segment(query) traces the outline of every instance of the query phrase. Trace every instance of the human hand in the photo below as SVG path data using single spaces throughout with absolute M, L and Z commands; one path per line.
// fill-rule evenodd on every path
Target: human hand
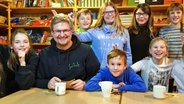
M 74 90 L 83 90 L 86 83 L 85 82 L 85 81 L 80 80 L 82 79 L 78 79 L 74 81 L 70 84 L 71 86 Z
M 51 12 L 52 12 L 54 16 L 58 14 L 57 13 L 55 10 L 51 10 Z
M 118 89 L 118 88 L 123 86 L 126 85 L 122 82 L 118 83 L 120 84 L 113 84 L 112 88 L 114 89 Z
M 53 79 L 52 77 L 48 83 L 48 89 L 54 90 L 55 88 L 55 83 L 57 82 L 61 82 L 62 80 L 57 77 L 53 77 Z
M 112 88 L 112 92 L 119 92 L 118 89 L 119 88 L 125 85 L 125 83 L 121 82 L 118 84 L 113 84 Z
M 76 11 L 74 11 L 70 13 L 69 12 L 68 17 L 72 23 L 74 23 L 76 16 Z
M 74 79 L 73 79 L 69 81 L 66 81 L 66 89 L 73 89 L 71 85 L 72 82 L 76 80 Z
M 25 56 L 27 51 L 19 50 L 18 49 L 17 53 L 19 60 L 21 66 L 25 66 L 26 64 L 25 60 Z
M 118 49 L 118 45 L 116 43 L 113 47 L 113 49 Z

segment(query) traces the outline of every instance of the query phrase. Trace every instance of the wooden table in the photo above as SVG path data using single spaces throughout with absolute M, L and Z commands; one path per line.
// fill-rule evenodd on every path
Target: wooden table
M 121 101 L 121 104 L 183 104 L 184 102 L 184 94 L 177 94 L 171 93 L 167 94 L 167 97 L 163 99 L 158 99 L 154 98 L 152 92 L 141 93 L 137 92 L 125 92 L 127 93 L 123 93 Z
M 119 104 L 120 99 L 120 95 L 116 95 L 112 94 L 110 98 L 103 98 L 101 92 L 91 92 L 81 91 L 67 90 L 65 95 L 58 96 L 52 91 L 45 89 L 33 88 L 29 90 L 19 91 L 10 95 L 0 99 L 0 104 Z

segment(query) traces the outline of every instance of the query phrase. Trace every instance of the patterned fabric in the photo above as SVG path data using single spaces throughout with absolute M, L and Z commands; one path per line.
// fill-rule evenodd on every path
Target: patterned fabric
M 119 49 L 124 50 L 126 53 L 127 57 L 127 61 L 128 65 L 131 65 L 132 63 L 132 57 L 130 45 L 130 41 L 129 34 L 127 29 L 124 29 L 124 33 L 122 35 L 118 34 L 117 36 L 113 36 L 116 34 L 114 28 L 115 30 L 115 27 L 107 26 L 109 25 L 104 25 L 101 29 L 97 28 L 89 29 L 88 31 L 84 32 L 83 31 L 80 35 L 76 35 L 82 43 L 83 42 L 92 42 L 92 48 L 100 63 L 102 68 L 106 67 L 107 57 L 108 53 L 113 49 L 113 46 L 117 45 Z
M 184 36 L 184 33 L 180 32 L 180 28 L 176 28 L 168 26 L 166 27 L 164 27 L 160 29 L 159 36 L 165 38 L 168 43 L 169 47 L 169 56 L 167 57 L 181 60 L 183 58 L 182 53 L 182 46 L 181 37 Z
M 164 64 L 158 65 L 153 62 L 152 59 L 148 60 L 142 60 L 137 62 L 131 66 L 135 71 L 136 72 L 141 71 L 141 76 L 143 79 L 143 80 L 145 83 L 148 90 L 151 91 L 153 90 L 153 86 L 159 84 L 165 86 L 167 86 L 168 88 L 169 79 L 171 75 L 171 71 L 173 67 L 173 64 L 177 62 L 176 61 L 169 63 L 167 62 L 171 62 L 167 58 L 165 59 L 167 64 Z

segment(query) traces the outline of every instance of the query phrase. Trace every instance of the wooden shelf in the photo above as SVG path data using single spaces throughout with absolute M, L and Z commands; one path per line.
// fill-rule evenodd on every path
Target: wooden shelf
M 0 28 L 7 28 L 9 26 L 6 24 L 0 24 Z
M 169 24 L 154 24 L 155 27 L 160 27 L 169 26 Z M 127 28 L 131 25 L 125 25 L 127 24 L 123 25 Z
M 151 9 L 153 12 L 160 11 L 166 11 L 169 6 L 170 5 L 150 5 Z M 117 6 L 117 9 L 122 12 L 122 11 L 129 12 L 133 12 L 136 7 L 137 6 Z M 90 9 L 92 11 L 99 11 L 100 7 L 77 7 L 79 10 L 85 8 L 86 9 Z
M 26 28 L 24 29 L 30 28 L 28 29 L 32 28 L 36 28 L 34 29 L 39 28 L 51 28 L 48 26 L 32 26 L 20 25 L 14 25 L 16 26 L 12 26 L 12 28 Z
M 152 12 L 165 11 L 166 11 L 169 6 L 170 5 L 150 5 Z M 124 12 L 133 12 L 136 7 L 137 6 L 119 6 L 117 7 L 119 11 Z
M 0 4 L 0 7 L 6 8 L 7 9 L 9 7 L 4 4 Z
M 78 10 L 83 9 L 88 9 L 92 11 L 93 12 L 99 12 L 100 7 L 78 7 Z
M 34 49 L 40 49 L 44 48 L 48 46 L 50 46 L 50 44 L 42 43 L 33 43 L 32 46 Z
M 12 0 L 0 0 L 0 2 L 12 2 Z
M 12 0 L 0 0 L 0 7 L 2 7 L 8 9 L 8 3 L 12 2 Z
M 39 43 L 34 43 L 31 45 L 36 46 L 34 45 L 39 46 L 37 45 L 42 46 L 49 46 L 51 44 Z
M 27 7 L 25 8 L 11 8 L 13 14 L 46 14 L 47 13 L 52 14 L 51 10 L 55 10 L 59 13 L 69 13 L 73 11 L 73 7 L 69 7 L 55 8 L 49 7 L 45 8 L 37 7 Z
M 154 24 L 155 27 L 160 27 L 169 26 L 169 24 Z
M 0 35 L 4 36 L 8 36 L 7 37 L 6 43 L 4 39 L 3 42 L 0 43 L 0 44 L 9 45 L 9 41 L 10 37 L 9 39 L 11 33 L 10 20 L 10 8 L 11 0 L 0 0 L 0 15 L 7 17 L 6 23 L 5 24 L 3 23 L 0 24 Z
M 150 5 L 152 12 L 157 12 L 162 11 L 166 12 L 168 7 L 170 6 L 168 5 Z
M 136 6 L 117 6 L 117 9 L 121 12 L 133 12 L 133 10 L 134 10 Z

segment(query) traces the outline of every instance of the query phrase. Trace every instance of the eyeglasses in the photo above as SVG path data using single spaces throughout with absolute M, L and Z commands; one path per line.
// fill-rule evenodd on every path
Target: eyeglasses
M 111 11 L 105 11 L 103 12 L 105 16 L 106 15 L 111 14 L 115 14 L 115 11 L 113 10 Z
M 70 29 L 66 29 L 62 30 L 54 30 L 52 31 L 56 34 L 59 34 L 64 33 L 62 34 L 67 34 L 72 30 Z
M 140 17 L 140 16 L 144 16 L 145 17 L 149 15 L 146 13 L 136 13 L 136 15 Z

